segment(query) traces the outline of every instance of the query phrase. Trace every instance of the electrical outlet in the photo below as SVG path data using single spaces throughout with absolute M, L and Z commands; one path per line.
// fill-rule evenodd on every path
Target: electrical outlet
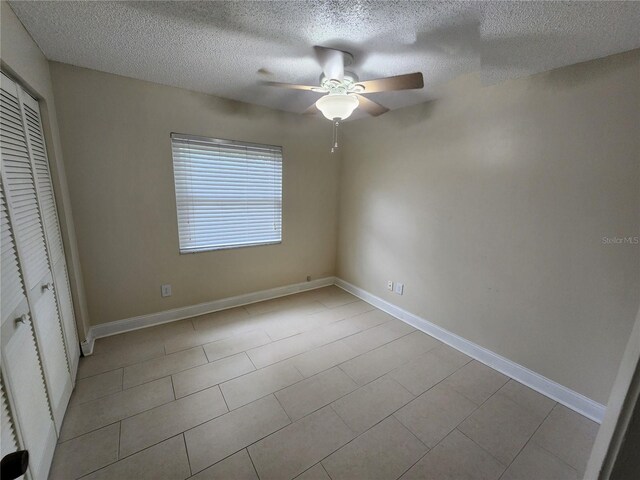
M 394 290 L 396 294 L 403 295 L 404 284 L 402 283 L 397 282 L 396 281 Z
M 172 295 L 172 288 L 170 284 L 165 284 L 161 286 L 161 296 L 164 297 L 168 297 Z
M 394 284 L 392 280 L 388 280 L 387 285 L 388 290 L 393 291 L 394 289 Z

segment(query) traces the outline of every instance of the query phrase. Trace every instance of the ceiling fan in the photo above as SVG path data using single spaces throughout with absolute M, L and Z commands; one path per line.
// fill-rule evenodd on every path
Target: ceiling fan
M 316 57 L 323 71 L 320 77 L 320 86 L 314 86 L 276 82 L 264 82 L 265 85 L 284 88 L 309 91 L 325 94 L 307 109 L 303 113 L 314 113 L 318 110 L 333 123 L 333 139 L 332 152 L 338 147 L 337 130 L 340 121 L 349 117 L 357 107 L 361 107 L 364 111 L 373 116 L 378 116 L 390 110 L 362 94 L 424 88 L 423 75 L 419 72 L 365 81 L 360 81 L 356 74 L 343 68 L 353 63 L 353 55 L 348 52 L 319 46 L 314 46 Z

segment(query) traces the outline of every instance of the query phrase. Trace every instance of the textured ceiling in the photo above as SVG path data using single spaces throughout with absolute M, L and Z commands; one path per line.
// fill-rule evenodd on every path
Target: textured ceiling
M 78 2 L 10 2 L 13 9 L 48 58 L 52 60 L 300 113 L 320 96 L 316 93 L 284 90 L 258 85 L 262 79 L 316 85 L 321 71 L 313 56 L 313 44 L 338 48 L 354 53 L 355 61 L 350 68 L 363 80 L 418 71 L 424 72 L 425 90 L 372 94 L 371 98 L 391 108 L 420 103 L 435 96 L 438 85 L 461 74 L 481 70 L 483 81 L 491 83 L 551 69 L 640 47 L 640 2 L 533 2 L 371 1 L 342 1 L 284 2 L 112 2 L 100 1 Z

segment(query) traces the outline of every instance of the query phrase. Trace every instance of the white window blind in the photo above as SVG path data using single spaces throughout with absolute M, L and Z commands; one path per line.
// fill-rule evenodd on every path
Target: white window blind
M 185 253 L 247 246 L 280 243 L 282 235 L 282 147 L 254 144 L 186 135 L 171 134 L 180 252 Z

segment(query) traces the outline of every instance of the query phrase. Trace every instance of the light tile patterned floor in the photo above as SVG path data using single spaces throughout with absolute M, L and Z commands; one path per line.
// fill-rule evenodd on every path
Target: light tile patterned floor
M 93 356 L 81 359 L 76 387 L 64 423 L 50 477 L 54 479 L 269 479 L 407 479 L 560 480 L 581 478 L 598 426 L 593 422 L 335 287 L 328 287 L 98 340 Z

